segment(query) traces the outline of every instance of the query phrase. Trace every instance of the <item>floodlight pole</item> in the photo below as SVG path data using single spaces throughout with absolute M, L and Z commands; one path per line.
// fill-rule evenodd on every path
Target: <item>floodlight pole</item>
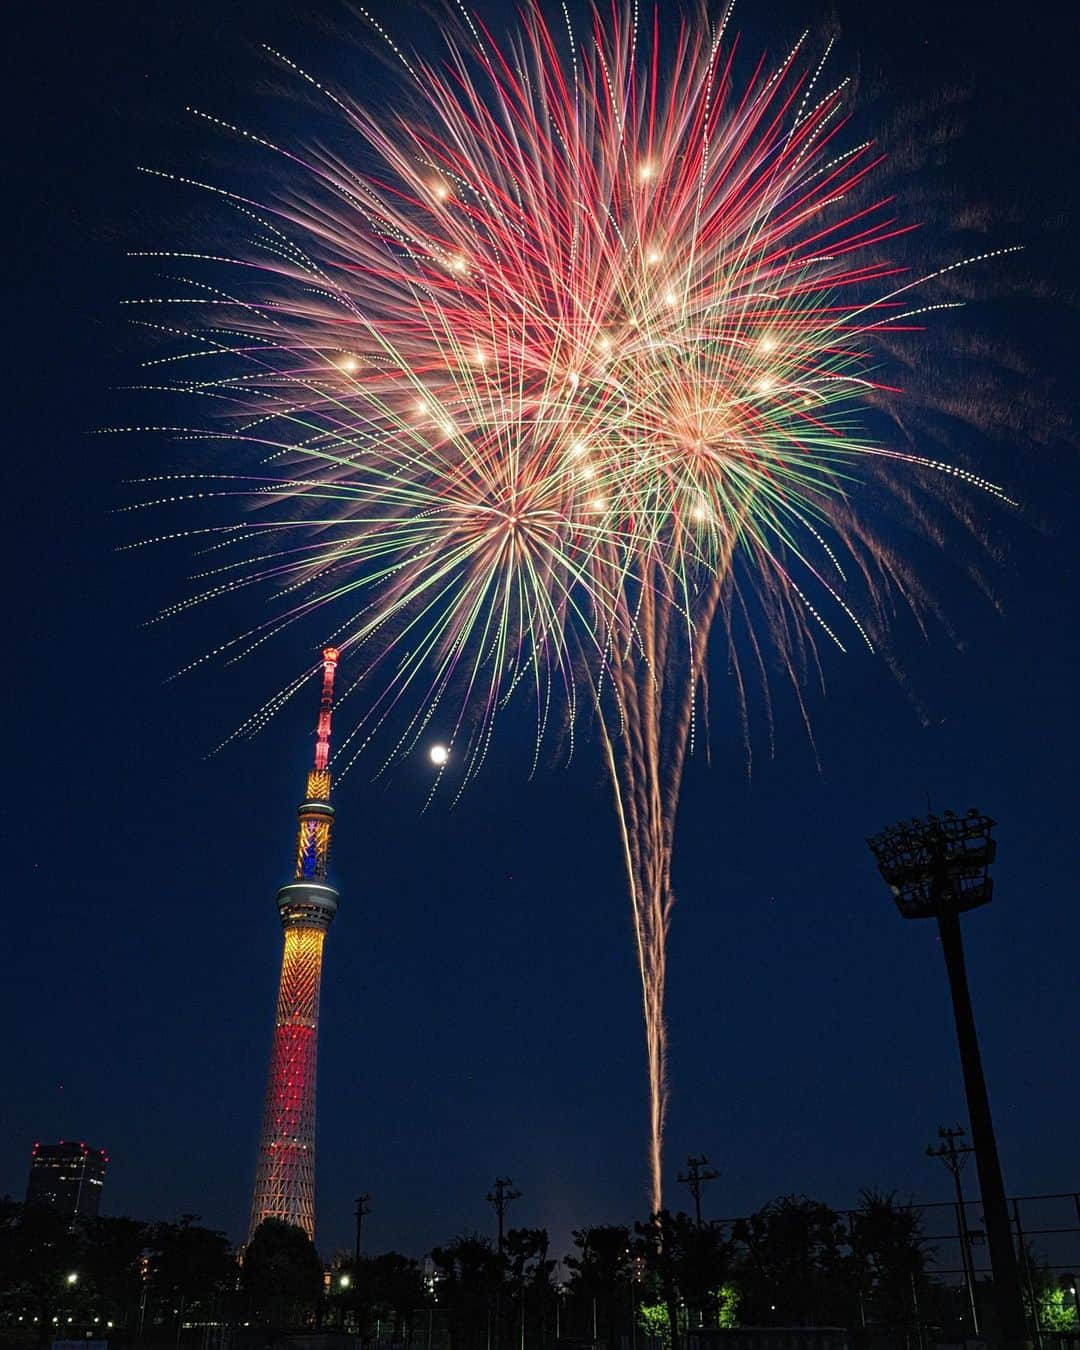
M 938 925 L 950 986 L 971 1130 L 982 1199 L 988 1246 L 997 1298 L 1000 1329 L 1005 1343 L 1024 1344 L 1027 1339 L 1017 1261 L 1006 1195 L 978 1041 L 966 969 L 959 916 L 955 910 L 947 907 L 938 912 Z
M 947 813 L 944 821 L 932 815 L 926 820 L 898 826 L 869 842 L 904 917 L 936 917 L 948 975 L 992 1271 L 1000 1342 L 1008 1350 L 1021 1350 L 1028 1342 L 1017 1259 L 968 982 L 959 916 L 962 910 L 988 902 L 993 892 L 988 870 L 997 850 L 991 834 L 994 822 L 972 811 L 966 819 Z
M 1019 1273 L 1002 1172 L 981 1055 L 968 983 L 967 964 L 964 960 L 964 941 L 960 933 L 960 914 L 946 908 L 936 917 L 953 999 L 953 1016 L 956 1020 L 956 1036 L 960 1046 L 960 1064 L 964 1072 L 964 1090 L 968 1099 L 968 1114 L 982 1200 L 995 1287 L 1002 1281 L 1004 1297 L 998 1299 L 998 1314 L 1006 1340 L 1026 1341 Z M 1019 1323 L 1010 1329 L 1010 1322 Z

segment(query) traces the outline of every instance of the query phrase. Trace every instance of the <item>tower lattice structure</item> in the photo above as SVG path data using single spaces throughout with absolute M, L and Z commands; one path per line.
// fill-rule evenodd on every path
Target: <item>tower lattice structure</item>
M 331 776 L 328 767 L 335 673 L 340 654 L 333 647 L 323 650 L 323 682 L 313 768 L 308 775 L 306 797 L 298 809 L 299 827 L 294 879 L 279 890 L 277 902 L 285 934 L 276 1015 L 249 1230 L 249 1240 L 262 1220 L 275 1217 L 300 1227 L 313 1239 L 315 1211 L 314 1161 L 317 1051 L 323 943 L 338 906 L 338 893 L 326 881 L 334 809 L 330 802 Z

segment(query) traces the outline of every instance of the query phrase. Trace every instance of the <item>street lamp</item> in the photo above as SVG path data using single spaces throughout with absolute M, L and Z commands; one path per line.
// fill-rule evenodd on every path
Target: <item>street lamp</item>
M 73 1285 L 78 1282 L 78 1272 L 72 1272 L 67 1274 L 66 1279 L 66 1283 L 69 1285 Z
M 1080 1328 L 1080 1282 L 1073 1273 L 1067 1272 L 1061 1278 L 1061 1282 L 1073 1299 L 1076 1311 L 1078 1328 Z
M 959 914 L 990 902 L 994 887 L 988 870 L 995 857 L 994 820 L 973 809 L 962 817 L 948 811 L 892 826 L 867 842 L 904 919 L 936 918 L 949 979 L 973 1143 L 976 1158 L 1002 1343 L 1010 1347 L 1022 1347 L 1027 1341 L 1017 1261 L 967 979 Z

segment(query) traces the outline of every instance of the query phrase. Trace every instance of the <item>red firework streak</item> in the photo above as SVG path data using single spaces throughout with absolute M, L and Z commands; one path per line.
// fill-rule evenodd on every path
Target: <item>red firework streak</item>
M 263 1219 L 276 1218 L 300 1227 L 313 1239 L 315 1207 L 314 1162 L 317 1049 L 323 941 L 337 910 L 338 893 L 325 882 L 333 812 L 330 800 L 329 748 L 334 682 L 339 652 L 329 647 L 322 652 L 323 685 L 313 768 L 308 776 L 306 797 L 298 809 L 299 825 L 295 878 L 278 892 L 277 901 L 284 930 L 284 943 L 276 1017 L 250 1222 L 249 1240 Z

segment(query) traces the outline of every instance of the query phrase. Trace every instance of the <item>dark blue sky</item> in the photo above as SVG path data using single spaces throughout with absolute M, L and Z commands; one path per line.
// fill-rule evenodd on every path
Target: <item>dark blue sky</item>
M 148 287 L 124 251 L 191 240 L 192 208 L 134 172 L 139 162 L 206 173 L 237 159 L 182 113 L 189 102 L 304 132 L 304 107 L 276 97 L 255 43 L 265 39 L 373 97 L 384 79 L 340 33 L 344 10 L 305 5 L 196 3 L 34 7 L 13 54 L 20 137 L 8 175 L 6 487 L 8 934 L 0 1000 L 7 1037 L 0 1148 L 0 1188 L 21 1196 L 34 1139 L 79 1136 L 111 1152 L 105 1209 L 153 1218 L 193 1211 L 238 1239 L 246 1223 L 280 946 L 274 895 L 291 862 L 293 813 L 308 762 L 315 695 L 294 704 L 261 738 L 208 760 L 205 753 L 310 654 L 283 644 L 252 665 L 163 680 L 239 618 L 222 613 L 176 631 L 139 624 L 182 586 L 183 555 L 112 551 L 132 534 L 123 479 L 172 466 L 182 453 L 160 440 L 88 436 L 93 427 L 139 420 L 129 394 L 141 350 L 116 302 Z M 708 1194 L 712 1213 L 740 1214 L 783 1191 L 802 1190 L 843 1207 L 871 1184 L 938 1199 L 946 1178 L 921 1156 L 938 1125 L 965 1117 L 942 963 L 932 927 L 902 923 L 877 878 L 863 836 L 926 805 L 980 806 L 1001 821 L 996 903 L 964 924 L 1007 1183 L 1012 1192 L 1066 1191 L 1080 1185 L 1076 982 L 1080 929 L 1075 893 L 1077 718 L 1076 465 L 1071 450 L 959 436 L 1029 508 L 1012 518 L 988 509 L 995 607 L 962 580 L 968 539 L 918 562 L 953 626 L 896 632 L 905 682 L 867 654 L 825 652 L 827 691 L 808 690 L 817 761 L 792 698 L 777 686 L 775 755 L 759 717 L 752 777 L 732 718 L 717 717 L 712 766 L 690 765 L 680 823 L 670 981 L 672 1107 L 668 1135 L 669 1182 L 687 1152 L 706 1151 L 724 1175 Z M 344 900 L 326 949 L 320 1078 L 320 1246 L 348 1243 L 354 1194 L 372 1192 L 369 1245 L 421 1253 L 463 1227 L 490 1225 L 483 1197 L 495 1173 L 511 1173 L 523 1193 L 512 1218 L 549 1227 L 560 1244 L 575 1225 L 640 1216 L 645 1208 L 643 1061 L 637 979 L 613 820 L 594 747 L 527 780 L 528 759 L 512 728 L 464 800 L 419 814 L 431 771 L 420 758 L 375 785 L 356 772 L 340 787 L 334 867 Z M 902 11 L 837 0 L 841 57 L 898 108 L 962 83 L 969 88 L 965 137 L 951 150 L 955 188 L 1001 213 L 992 238 L 1030 243 L 1025 273 L 1043 295 L 973 306 L 962 320 L 996 342 L 1008 336 L 1065 406 L 1076 345 L 1071 169 L 1077 108 L 1072 39 L 1051 11 L 911 1 Z M 777 48 L 803 23 L 826 19 L 822 6 L 790 0 L 742 11 L 752 44 Z M 435 37 L 414 6 L 380 6 L 407 38 Z

